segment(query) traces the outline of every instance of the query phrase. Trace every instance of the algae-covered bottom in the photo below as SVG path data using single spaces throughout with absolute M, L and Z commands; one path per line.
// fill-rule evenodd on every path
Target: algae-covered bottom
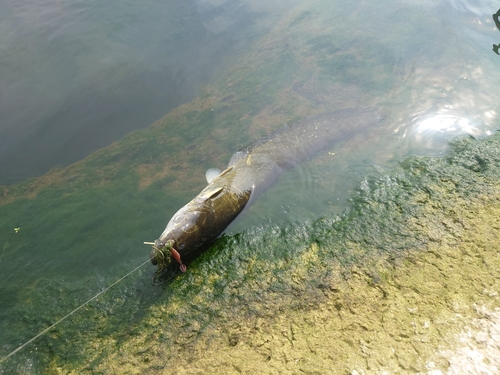
M 385 369 L 393 373 L 442 370 L 447 366 L 447 354 L 437 355 L 434 349 L 452 350 L 453 335 L 462 325 L 475 316 L 481 322 L 497 305 L 497 249 L 493 237 L 499 229 L 494 222 L 498 193 L 498 138 L 483 141 L 466 140 L 457 144 L 448 159 L 409 159 L 400 170 L 366 179 L 353 199 L 353 208 L 340 217 L 331 216 L 314 223 L 301 221 L 283 226 L 273 219 L 261 220 L 259 213 L 273 210 L 265 205 L 279 195 L 272 207 L 288 206 L 286 200 L 295 198 L 285 189 L 297 186 L 293 173 L 283 177 L 288 180 L 252 207 L 255 219 L 240 236 L 223 237 L 182 276 L 159 288 L 151 287 L 152 266 L 141 268 L 0 365 L 0 374 L 25 373 L 194 373 L 281 372 L 358 373 Z M 0 187 L 0 230 L 3 242 L 0 257 L 0 357 L 8 354 L 144 261 L 149 251 L 139 246 L 142 241 L 152 241 L 177 209 L 201 190 L 203 170 L 226 163 L 233 151 L 289 122 L 336 109 L 362 106 L 381 107 L 389 119 L 367 139 L 375 151 L 366 153 L 368 161 L 401 160 L 408 150 L 397 141 L 421 121 L 447 114 L 480 119 L 491 129 L 500 124 L 494 115 L 498 100 L 495 62 L 480 52 L 485 45 L 475 43 L 477 35 L 487 35 L 491 30 L 474 15 L 453 11 L 454 7 L 415 6 L 415 2 L 379 3 L 316 0 L 304 2 L 281 15 L 272 29 L 221 78 L 220 82 L 204 89 L 194 102 L 177 109 L 144 131 L 137 132 L 69 167 L 55 170 L 37 180 L 10 187 Z M 342 207 L 336 191 L 352 189 L 342 172 L 339 184 L 332 176 L 333 169 L 364 158 L 336 148 L 311 174 L 302 175 L 307 197 L 328 192 L 329 199 L 302 200 L 314 218 Z M 331 177 L 318 180 L 321 170 Z M 365 150 L 366 142 L 353 142 Z
M 311 373 L 352 374 L 385 372 L 436 374 L 459 367 L 464 345 L 472 350 L 472 344 L 459 341 L 465 337 L 483 337 L 483 353 L 495 353 L 487 345 L 493 330 L 482 332 L 481 327 L 498 327 L 495 310 L 500 307 L 498 292 L 500 288 L 500 138 L 499 134 L 479 141 L 469 138 L 457 140 L 447 158 L 409 158 L 399 169 L 365 179 L 352 199 L 354 206 L 341 217 L 325 218 L 314 223 L 297 223 L 284 228 L 265 226 L 231 237 L 224 237 L 192 265 L 188 273 L 176 278 L 164 287 L 163 294 L 144 311 L 120 326 L 111 313 L 103 316 L 102 310 L 96 309 L 74 317 L 75 325 L 88 327 L 73 338 L 79 349 L 64 357 L 54 350 L 48 370 L 57 373 L 145 373 Z M 498 366 L 497 359 L 486 355 L 485 366 Z M 98 303 L 103 306 L 110 305 L 114 297 L 110 294 Z M 106 330 L 108 320 L 114 328 Z

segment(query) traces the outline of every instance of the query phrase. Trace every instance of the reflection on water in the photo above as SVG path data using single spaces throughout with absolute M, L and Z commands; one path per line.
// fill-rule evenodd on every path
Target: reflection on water
M 496 26 L 499 31 L 500 29 L 500 23 L 499 19 L 500 15 L 500 8 L 496 13 L 492 15 L 495 25 Z M 498 53 L 500 46 L 500 44 L 495 45 L 494 43 L 493 45 L 493 51 L 498 55 L 500 55 L 499 51 Z
M 13 8 L 0 15 L 0 37 L 9 42 L 0 45 L 1 84 L 0 108 L 6 128 L 0 129 L 0 155 L 5 169 L 42 151 L 60 162 L 75 154 L 76 147 L 103 146 L 103 128 L 118 136 L 140 124 L 144 127 L 170 110 L 167 98 L 175 98 L 174 105 L 184 103 L 201 91 L 201 96 L 151 127 L 135 134 L 70 169 L 50 175 L 27 188 L 15 187 L 0 194 L 0 250 L 0 332 L 0 357 L 7 354 L 143 262 L 150 252 L 141 243 L 155 239 L 172 215 L 204 187 L 204 170 L 212 166 L 223 169 L 232 153 L 288 123 L 304 117 L 349 107 L 379 107 L 386 117 L 381 124 L 331 148 L 287 174 L 231 227 L 231 233 L 274 230 L 276 243 L 281 242 L 280 225 L 301 222 L 340 212 L 349 205 L 347 199 L 365 175 L 395 164 L 411 154 L 442 155 L 450 138 L 463 134 L 481 137 L 497 130 L 500 98 L 499 60 L 489 50 L 498 33 L 491 18 L 495 2 L 455 1 L 408 1 L 373 3 L 362 1 L 236 1 L 202 0 L 189 2 L 105 3 L 9 3 Z M 98 301 L 12 359 L 12 370 L 36 373 L 51 366 L 83 366 L 104 361 L 96 352 L 110 350 L 148 325 L 149 308 L 158 302 L 167 303 L 175 291 L 150 288 L 152 269 L 146 267 Z M 248 262 L 231 253 L 231 243 L 240 241 L 235 235 L 225 248 L 232 265 L 218 264 L 217 254 L 210 253 L 215 279 L 225 282 L 225 271 L 236 278 Z M 290 237 L 291 247 L 266 249 L 277 260 L 301 249 Z M 36 34 L 37 21 L 51 14 L 49 29 Z M 177 306 L 197 305 L 178 296 Z M 184 288 L 196 291 L 186 274 Z M 244 251 L 254 251 L 251 238 Z M 16 22 L 26 34 L 14 32 Z M 178 342 L 168 336 L 162 344 Z M 202 88 L 199 84 L 212 81 L 212 85 Z M 30 163 L 24 177 L 33 172 Z M 291 232 L 302 232 L 296 225 Z
M 0 17 L 0 111 L 2 118 L 0 125 L 0 184 L 10 184 L 43 174 L 55 166 L 67 165 L 84 157 L 94 150 L 108 145 L 133 130 L 145 128 L 172 109 L 193 99 L 198 93 L 201 85 L 210 83 L 213 78 L 221 75 L 235 56 L 248 50 L 259 37 L 272 26 L 276 15 L 283 7 L 282 1 L 274 2 L 274 8 L 265 4 L 257 4 L 252 9 L 239 0 L 224 2 L 215 1 L 149 0 L 140 3 L 115 1 L 81 1 L 63 2 L 56 0 L 7 0 L 2 2 Z
M 422 113 L 416 114 L 408 125 L 402 126 L 395 130 L 406 144 L 406 147 L 414 153 L 420 155 L 441 155 L 446 151 L 450 140 L 459 136 L 470 135 L 476 137 L 481 137 L 493 134 L 492 127 L 486 127 L 484 122 L 477 118 L 470 118 L 464 117 L 460 111 L 456 111 L 451 108 L 445 108 L 434 112 Z M 483 115 L 485 119 L 492 120 L 496 117 L 496 112 L 492 111 L 486 111 Z

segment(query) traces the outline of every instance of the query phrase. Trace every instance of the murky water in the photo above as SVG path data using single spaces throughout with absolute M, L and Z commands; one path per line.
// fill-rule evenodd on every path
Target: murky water
M 245 52 L 271 27 L 276 16 L 283 8 L 283 2 L 279 1 L 272 5 L 258 4 L 255 10 L 239 1 L 224 2 L 184 1 L 148 1 L 144 3 L 123 2 L 73 1 L 68 3 L 50 0 L 40 1 L 14 1 L 4 0 L 0 17 L 0 112 L 2 116 L 0 127 L 0 184 L 10 184 L 43 174 L 53 167 L 67 165 L 120 138 L 132 130 L 145 128 L 172 109 L 193 99 L 199 91 L 200 86 L 223 74 L 235 55 Z
M 375 5 L 343 1 L 249 2 L 197 1 L 145 4 L 9 3 L 0 21 L 3 32 L 1 107 L 4 120 L 1 130 L 2 174 L 7 182 L 23 179 L 59 164 L 68 164 L 134 129 L 145 127 L 173 108 L 200 95 L 197 100 L 156 125 L 127 137 L 123 142 L 70 169 L 31 186 L 4 190 L 5 200 L 0 208 L 0 273 L 2 277 L 0 317 L 0 356 L 4 357 L 146 260 L 150 250 L 140 243 L 156 239 L 171 215 L 204 187 L 204 170 L 214 166 L 223 168 L 234 151 L 296 119 L 341 108 L 370 106 L 380 108 L 385 118 L 375 128 L 332 147 L 288 173 L 228 229 L 227 246 L 204 257 L 210 270 L 226 271 L 219 259 L 232 259 L 227 266 L 228 278 L 238 277 L 238 267 L 247 267 L 252 245 L 249 241 L 247 254 L 231 254 L 243 231 L 261 247 L 270 246 L 269 261 L 291 256 L 302 243 L 307 222 L 340 214 L 350 205 L 347 199 L 365 176 L 389 169 L 409 155 L 444 155 L 450 138 L 468 133 L 478 138 L 496 131 L 500 98 L 500 57 L 490 49 L 500 38 L 491 16 L 497 10 L 495 2 L 389 1 Z M 79 351 L 79 347 L 91 347 L 92 337 L 119 343 L 141 326 L 150 306 L 177 298 L 175 291 L 150 286 L 153 266 L 147 265 L 118 284 L 101 299 L 87 305 L 8 360 L 0 372 L 19 371 L 38 373 L 56 363 L 100 363 L 99 354 Z M 188 277 L 174 285 L 181 290 L 194 290 Z M 207 272 L 195 264 L 192 272 Z

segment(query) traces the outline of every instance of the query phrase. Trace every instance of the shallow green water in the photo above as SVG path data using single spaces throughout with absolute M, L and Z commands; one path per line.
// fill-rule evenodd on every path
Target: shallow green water
M 39 373 L 58 365 L 91 370 L 130 337 L 156 330 L 150 326 L 152 306 L 172 306 L 171 314 L 153 318 L 172 326 L 171 335 L 159 339 L 166 344 L 190 342 L 210 324 L 223 324 L 232 318 L 226 306 L 236 306 L 234 314 L 273 313 L 274 308 L 293 308 L 294 303 L 313 303 L 322 296 L 317 287 L 329 274 L 323 270 L 358 261 L 365 255 L 343 252 L 342 240 L 369 244 L 368 250 L 399 253 L 419 247 L 421 239 L 396 226 L 380 236 L 382 228 L 400 223 L 379 208 L 390 197 L 398 197 L 404 213 L 404 197 L 427 182 L 420 177 L 445 169 L 439 159 L 406 161 L 403 176 L 384 174 L 410 154 L 443 155 L 447 139 L 468 129 L 478 137 L 498 129 L 498 57 L 492 53 L 486 40 L 497 36 L 488 20 L 496 9 L 411 3 L 367 5 L 362 2 L 316 2 L 303 3 L 286 11 L 276 25 L 215 84 L 205 88 L 198 100 L 142 131 L 131 134 L 112 147 L 98 151 L 77 165 L 50 175 L 48 185 L 34 180 L 0 190 L 3 201 L 0 211 L 0 273 L 2 277 L 0 317 L 0 356 L 5 356 L 147 259 L 150 249 L 141 243 L 157 238 L 172 215 L 204 187 L 204 170 L 212 166 L 223 167 L 234 151 L 294 120 L 305 116 L 351 106 L 377 106 L 386 116 L 379 126 L 331 149 L 287 174 L 228 229 L 228 234 L 189 267 L 189 272 L 158 288 L 149 283 L 155 268 L 148 264 L 1 364 L 0 372 Z M 301 260 L 312 242 L 321 244 L 319 271 Z M 457 163 L 474 170 L 478 152 L 469 150 Z M 310 291 L 308 301 L 293 301 L 294 287 Z M 354 210 L 341 214 L 352 204 L 348 199 L 355 200 Z M 421 175 L 409 173 L 420 168 L 426 172 Z M 376 180 L 365 176 L 383 174 Z M 191 337 L 189 326 L 196 326 Z

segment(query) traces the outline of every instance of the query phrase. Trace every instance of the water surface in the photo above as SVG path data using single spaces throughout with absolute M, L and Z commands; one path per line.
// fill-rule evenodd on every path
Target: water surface
M 269 272 L 279 274 L 280 259 L 299 256 L 308 223 L 325 216 L 333 222 L 350 204 L 348 199 L 367 174 L 380 174 L 411 155 L 445 155 L 449 139 L 466 133 L 480 138 L 496 131 L 498 119 L 500 57 L 490 49 L 500 38 L 491 16 L 497 10 L 494 2 L 452 1 L 446 2 L 388 1 L 374 5 L 359 1 L 314 2 L 206 1 L 155 3 L 8 3 L 1 19 L 1 109 L 4 116 L 0 133 L 3 182 L 14 182 L 42 173 L 51 167 L 70 163 L 134 129 L 144 128 L 180 104 L 190 102 L 146 129 L 126 136 L 123 140 L 77 164 L 31 183 L 4 188 L 0 217 L 1 328 L 0 355 L 5 356 L 146 260 L 150 250 L 140 243 L 156 239 L 172 215 L 204 187 L 204 170 L 212 166 L 223 168 L 233 152 L 299 118 L 347 107 L 377 107 L 385 117 L 376 127 L 332 147 L 287 174 L 228 229 L 229 239 L 190 268 L 193 274 L 177 281 L 174 288 L 151 287 L 152 265 L 144 267 L 12 357 L 0 371 L 34 373 L 58 366 L 103 366 L 99 351 L 127 341 L 127 337 L 147 326 L 151 306 L 193 306 L 195 302 L 182 300 L 182 290 L 193 292 L 200 285 L 190 284 L 201 273 L 218 280 L 221 289 L 252 267 L 252 251 L 269 260 Z M 198 321 L 200 325 L 216 324 L 226 301 L 217 299 L 217 284 L 207 298 L 212 302 L 211 313 Z M 245 254 L 233 254 L 241 238 L 245 239 Z M 191 316 L 169 316 L 179 322 L 202 314 L 191 309 Z M 168 346 L 176 339 L 164 338 Z
M 283 7 L 283 2 L 245 6 L 242 1 L 176 1 L 117 2 L 79 1 L 63 2 L 50 0 L 38 1 L 17 1 L 3 0 L 0 19 L 0 111 L 2 118 L 0 125 L 0 184 L 10 184 L 43 174 L 53 167 L 67 165 L 120 138 L 132 130 L 145 128 L 174 108 L 193 99 L 199 91 L 201 85 L 207 84 L 223 73 L 235 56 L 245 51 L 272 26 L 274 20 Z

